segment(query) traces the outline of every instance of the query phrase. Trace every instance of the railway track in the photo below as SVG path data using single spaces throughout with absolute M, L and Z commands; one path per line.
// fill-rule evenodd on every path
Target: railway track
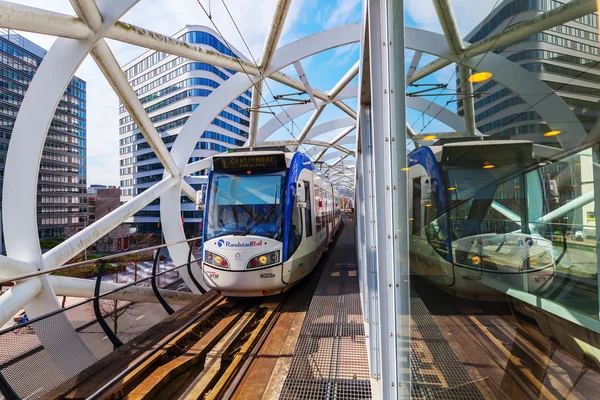
M 125 369 L 87 399 L 218 399 L 230 397 L 243 377 L 264 340 L 277 320 L 288 295 L 284 294 L 266 299 L 247 299 L 233 300 L 218 296 L 204 306 L 192 320 L 171 334 L 139 357 Z

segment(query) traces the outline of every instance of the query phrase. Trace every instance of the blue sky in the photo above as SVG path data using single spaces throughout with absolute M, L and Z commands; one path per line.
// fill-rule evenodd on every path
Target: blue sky
M 96 183 L 118 185 L 118 99 L 93 61 L 88 56 L 76 74 L 87 81 L 88 173 L 88 185 Z M 336 26 L 361 21 L 362 0 L 293 0 L 279 46 L 305 36 Z M 211 25 L 196 0 L 141 0 L 122 20 L 165 34 L 171 35 L 187 24 Z M 331 89 L 359 58 L 359 45 L 355 44 L 328 51 L 303 60 L 302 64 L 311 85 L 324 91 Z M 225 0 L 254 57 L 259 59 L 273 7 L 274 0 Z M 477 7 L 473 7 L 473 0 L 452 0 L 461 33 L 465 34 L 492 9 L 495 0 L 477 0 Z M 436 15 L 430 0 L 405 0 L 406 25 L 441 32 Z M 239 50 L 248 55 L 245 45 L 219 0 L 211 0 L 211 7 L 213 20 L 226 39 Z M 16 0 L 16 3 L 74 15 L 68 0 Z M 135 46 L 108 40 L 110 46 L 119 62 L 123 65 L 146 50 Z M 309 118 L 309 113 L 282 128 L 270 139 L 283 139 L 291 137 L 288 130 L 296 136 Z M 275 94 L 288 93 L 294 91 L 268 79 L 269 88 L 265 88 L 265 100 L 272 101 L 269 89 Z M 48 50 L 51 46 L 55 37 L 25 33 L 22 34 Z M 327 106 L 317 123 L 346 116 L 334 106 Z M 451 68 L 441 71 L 427 80 L 431 82 L 444 82 L 450 80 L 453 88 L 454 78 L 450 79 L 454 70 Z M 419 118 L 421 114 L 408 110 L 407 115 L 409 123 L 415 123 L 415 128 L 418 132 L 430 119 Z M 430 124 L 425 131 L 446 130 L 442 125 L 435 122 Z M 288 68 L 284 72 L 296 77 L 294 68 Z M 424 56 L 421 65 L 434 58 Z M 407 51 L 407 64 L 412 57 L 412 51 Z M 355 106 L 357 100 L 347 100 L 348 105 Z M 334 132 L 321 139 L 332 138 L 338 132 Z M 268 115 L 264 114 L 259 123 L 264 123 Z M 208 6 L 209 0 L 201 0 L 203 5 Z M 455 110 L 455 105 L 449 105 L 450 109 Z

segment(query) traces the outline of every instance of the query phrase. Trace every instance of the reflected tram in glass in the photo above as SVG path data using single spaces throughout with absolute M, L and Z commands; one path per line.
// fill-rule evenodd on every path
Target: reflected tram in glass
M 416 149 L 408 157 L 408 195 L 412 202 L 409 218 L 411 266 L 412 273 L 423 277 L 457 296 L 482 300 L 501 300 L 509 288 L 542 295 L 552 289 L 557 270 L 568 271 L 573 266 L 565 255 L 567 247 L 567 234 L 559 224 L 548 223 L 556 220 L 557 216 L 569 214 L 571 204 L 557 209 L 552 204 L 551 189 L 553 182 L 546 179 L 540 168 L 553 162 L 535 155 L 533 142 L 521 140 L 497 140 L 475 141 L 442 142 L 440 146 L 429 146 Z

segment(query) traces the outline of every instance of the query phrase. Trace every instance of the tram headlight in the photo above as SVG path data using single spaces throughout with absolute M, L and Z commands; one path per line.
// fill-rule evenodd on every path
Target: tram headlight
M 524 270 L 531 269 L 538 269 L 542 268 L 547 267 L 553 263 L 553 259 L 552 255 L 547 252 L 543 252 L 538 254 L 529 256 L 524 262 Z
M 264 267 L 276 264 L 280 262 L 280 251 L 274 251 L 257 256 L 253 258 L 248 262 L 247 269 L 257 268 Z
M 205 263 L 219 268 L 229 268 L 229 264 L 226 258 L 220 255 L 213 253 L 209 251 L 205 251 L 205 255 L 204 260 Z

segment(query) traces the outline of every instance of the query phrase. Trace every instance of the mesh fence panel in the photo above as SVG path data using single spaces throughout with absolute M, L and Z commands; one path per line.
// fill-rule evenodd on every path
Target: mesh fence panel
M 68 379 L 89 366 L 112 350 L 112 347 L 103 349 L 98 342 L 101 336 L 96 335 L 95 339 L 85 333 L 94 323 L 95 319 L 91 310 L 91 303 L 86 303 L 62 312 L 10 331 L 0 334 L 0 371 L 16 393 L 22 398 L 34 399 L 39 397 L 46 391 Z M 71 327 L 70 323 L 71 319 L 75 322 L 75 332 Z M 85 346 L 89 343 L 90 347 Z
M 97 321 L 92 300 L 66 309 L 59 313 L 11 330 L 0 332 L 0 373 L 20 398 L 38 399 L 49 390 L 59 385 L 107 355 L 115 349 Z M 165 318 L 169 315 L 159 303 L 142 303 L 102 298 L 100 302 L 100 309 L 108 326 L 114 331 L 122 342 L 126 343 Z M 178 271 L 171 271 L 157 277 L 158 289 L 179 290 L 189 291 Z M 121 283 L 127 283 L 116 277 L 108 276 L 103 280 Z M 136 286 L 150 288 L 150 280 L 139 282 Z M 159 272 L 172 268 L 172 264 L 161 264 Z M 171 305 L 176 310 L 183 306 Z M 4 400 L 4 396 L 0 392 L 0 400 Z
M 322 275 L 306 315 L 294 353 L 292 363 L 281 392 L 280 399 L 300 399 L 307 400 L 328 398 L 345 399 L 371 399 L 369 368 L 357 275 L 357 269 L 353 244 L 353 226 L 346 226 Z

